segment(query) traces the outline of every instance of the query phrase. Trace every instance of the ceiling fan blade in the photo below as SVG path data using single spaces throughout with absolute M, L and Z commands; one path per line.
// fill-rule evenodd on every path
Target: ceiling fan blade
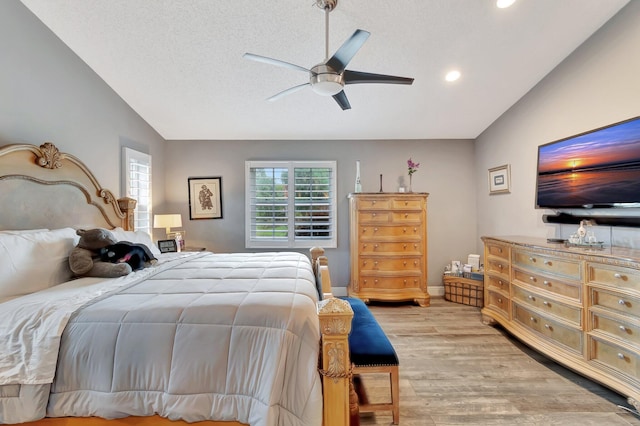
M 333 97 L 343 110 L 346 110 L 351 109 L 351 106 L 344 91 L 340 91 L 340 92 L 334 95 L 333 96 Z
M 343 76 L 345 84 L 377 83 L 388 84 L 403 84 L 412 85 L 414 78 L 401 77 L 388 75 L 368 73 L 356 71 L 344 70 Z
M 357 29 L 351 37 L 346 41 L 342 45 L 326 63 L 329 66 L 339 73 L 345 70 L 347 65 L 366 41 L 371 34 L 365 30 Z
M 305 83 L 300 85 L 292 87 L 276 94 L 267 99 L 269 101 L 275 101 L 281 98 L 290 94 L 298 91 L 308 86 L 310 86 L 310 83 Z
M 245 53 L 243 56 L 244 58 L 255 61 L 278 66 L 295 70 L 302 71 L 309 73 L 311 71 L 303 67 L 283 61 L 263 56 L 249 53 Z

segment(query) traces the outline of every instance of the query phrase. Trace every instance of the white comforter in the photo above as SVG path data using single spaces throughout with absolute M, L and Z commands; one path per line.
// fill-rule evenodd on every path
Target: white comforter
M 259 254 L 209 254 L 188 260 L 177 260 L 140 271 L 125 279 L 107 280 L 108 290 L 92 281 L 59 286 L 62 297 L 39 296 L 31 295 L 26 306 L 11 310 L 10 324 L 23 324 L 9 331 L 8 351 L 11 367 L 0 363 L 0 382 L 10 389 L 17 384 L 51 384 L 52 368 L 58 359 L 47 410 L 49 416 L 99 416 L 109 418 L 157 413 L 170 419 L 199 420 L 235 420 L 253 425 L 312 425 L 321 423 L 321 386 L 317 371 L 319 331 L 316 309 L 317 294 L 309 261 L 305 256 L 295 253 L 263 253 Z M 0 388 L 0 421 L 8 422 L 6 410 Z M 19 319 L 18 313 L 38 312 L 40 320 Z M 49 323 L 46 333 L 39 330 L 43 323 Z M 0 324 L 7 324 L 2 309 Z M 17 304 L 21 298 L 1 304 Z

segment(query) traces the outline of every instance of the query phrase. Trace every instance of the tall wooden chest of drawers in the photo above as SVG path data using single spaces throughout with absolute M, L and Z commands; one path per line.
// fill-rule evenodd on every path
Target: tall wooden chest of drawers
M 430 298 L 427 289 L 427 193 L 358 193 L 349 195 L 350 205 L 350 252 L 351 276 L 348 290 L 350 296 L 358 297 L 366 302 L 370 300 L 387 301 L 413 301 L 422 306 L 429 306 Z
M 640 410 L 640 250 L 611 247 L 602 249 L 567 247 L 561 244 L 549 244 L 545 240 L 525 237 L 511 237 L 505 238 L 483 237 L 485 248 L 485 306 L 482 311 L 484 322 L 489 324 L 497 322 L 521 340 L 560 363 L 629 397 L 629 402 Z

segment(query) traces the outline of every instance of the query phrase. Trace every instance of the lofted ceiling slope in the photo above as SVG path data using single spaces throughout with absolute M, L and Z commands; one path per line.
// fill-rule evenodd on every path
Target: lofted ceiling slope
M 320 96 L 307 88 L 271 103 L 265 99 L 285 89 L 309 81 L 306 73 L 243 59 L 244 52 L 268 56 L 309 68 L 325 60 L 325 13 L 314 5 L 315 0 L 258 1 L 254 0 L 133 0 L 20 0 L 164 138 L 170 140 L 402 139 L 475 138 L 626 4 L 629 0 L 518 0 L 508 9 L 497 9 L 494 0 L 341 0 L 330 15 L 329 48 L 331 54 L 357 29 L 367 30 L 372 34 L 350 63 L 347 69 L 416 78 L 413 85 L 356 84 L 344 87 L 352 108 L 343 112 L 332 98 Z M 463 74 L 457 82 L 446 83 L 445 73 L 455 68 Z

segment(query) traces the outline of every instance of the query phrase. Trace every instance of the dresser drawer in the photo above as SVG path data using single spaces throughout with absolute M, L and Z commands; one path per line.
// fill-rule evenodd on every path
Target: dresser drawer
M 505 276 L 508 280 L 509 274 L 509 263 L 507 260 L 491 258 L 486 261 L 485 266 L 485 272 L 494 273 L 499 274 Z
M 622 288 L 628 289 L 640 292 L 640 271 L 634 269 L 618 267 L 606 265 L 592 264 L 587 264 L 587 280 L 591 283 L 597 283 Z
M 363 241 L 367 239 L 383 237 L 394 237 L 398 238 L 411 237 L 417 237 L 422 238 L 424 234 L 421 223 L 416 225 L 402 226 L 382 226 L 368 225 L 370 226 L 361 225 L 359 229 L 360 231 L 360 237 Z
M 422 284 L 422 278 L 419 276 L 401 276 L 387 277 L 373 276 L 362 274 L 360 277 L 359 284 L 361 289 L 398 289 L 417 288 L 421 288 Z
M 489 275 L 485 277 L 485 283 L 489 289 L 495 289 L 503 291 L 509 294 L 509 282 L 501 278 Z
M 528 309 L 517 303 L 513 303 L 513 319 L 527 328 L 543 335 L 566 348 L 580 354 L 582 353 L 583 343 L 583 334 L 581 330 L 570 327 L 552 319 L 541 315 Z
M 363 197 L 359 197 L 357 203 L 357 210 L 387 210 L 391 207 L 391 203 L 389 199 L 377 198 L 373 197 L 369 198 Z
M 509 261 L 509 249 L 508 245 L 491 242 L 487 242 L 485 246 L 486 248 L 487 255 L 498 257 Z
M 391 214 L 391 221 L 394 223 L 418 223 L 418 224 L 422 222 L 422 211 L 399 212 L 393 211 Z
M 485 307 L 497 312 L 503 316 L 503 317 L 508 318 L 508 310 L 509 302 L 508 297 L 494 291 L 488 290 L 487 293 L 487 297 L 485 301 Z
M 360 251 L 362 254 L 375 253 L 383 253 L 396 254 L 400 253 L 408 255 L 420 255 L 422 252 L 422 244 L 418 242 L 364 242 L 360 244 Z
M 582 311 L 581 307 L 568 305 L 548 298 L 514 285 L 512 288 L 512 298 L 518 301 L 523 305 L 530 306 L 546 313 L 554 315 L 574 324 L 579 327 L 582 325 Z
M 361 272 L 370 271 L 389 271 L 401 273 L 409 271 L 414 272 L 422 272 L 422 259 L 419 257 L 412 258 L 407 256 L 399 258 L 395 258 L 386 256 L 372 257 L 361 256 L 359 264 Z
M 640 371 L 640 362 L 638 353 L 623 347 L 614 344 L 605 340 L 590 336 L 591 360 L 596 362 L 623 374 L 636 383 L 639 383 Z
M 590 319 L 590 326 L 591 330 L 606 333 L 621 339 L 625 341 L 640 347 L 640 325 L 619 319 L 618 319 L 613 316 L 610 317 L 596 312 L 591 312 Z
M 581 262 L 554 257 L 525 251 L 515 250 L 513 257 L 513 263 L 528 270 L 535 270 L 542 271 L 556 275 L 572 278 L 576 280 L 581 280 Z
M 390 219 L 390 213 L 386 211 L 358 211 L 358 220 L 360 224 L 377 223 L 388 223 Z
M 514 281 L 518 281 L 540 289 L 543 289 L 552 293 L 572 299 L 578 302 L 582 301 L 582 284 L 565 282 L 558 278 L 540 275 L 532 272 L 519 270 L 514 268 L 513 275 Z
M 422 210 L 424 203 L 421 199 L 411 199 L 395 198 L 391 200 L 391 208 L 395 210 L 401 209 L 406 210 Z
M 640 319 L 640 300 L 616 293 L 614 293 L 591 287 L 591 305 L 610 309 L 619 313 L 638 319 Z

